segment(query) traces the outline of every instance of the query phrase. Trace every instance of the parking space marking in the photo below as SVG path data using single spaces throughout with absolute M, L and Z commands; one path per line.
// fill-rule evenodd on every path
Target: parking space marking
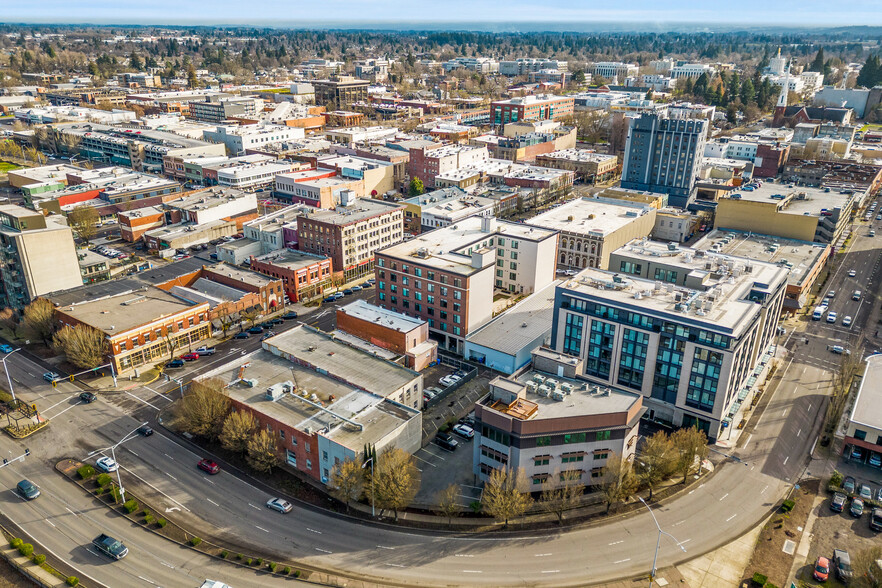
M 545 557 L 553 555 L 550 553 L 544 553 L 542 554 L 534 554 L 534 557 Z
M 618 541 L 612 542 L 607 545 L 611 545 L 609 546 L 620 544 L 624 542 L 624 540 L 620 540 Z
M 727 496 L 728 498 L 729 493 L 727 493 L 723 495 L 719 500 L 720 501 L 724 500 Z
M 726 519 L 726 522 L 728 522 L 737 517 L 737 513 L 730 516 L 730 517 Z
M 437 467 L 436 465 L 427 460 L 425 460 L 419 457 L 418 455 L 414 454 L 414 457 L 419 460 L 433 467 Z

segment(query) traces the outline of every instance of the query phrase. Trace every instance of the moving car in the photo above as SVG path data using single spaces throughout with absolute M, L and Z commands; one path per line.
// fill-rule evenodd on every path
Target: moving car
M 22 479 L 16 486 L 17 493 L 27 500 L 33 500 L 40 496 L 40 491 L 34 483 L 26 479 Z
M 198 353 L 193 352 L 182 355 L 180 359 L 184 360 L 185 361 L 193 361 L 198 360 L 200 356 Z
M 846 582 L 852 579 L 853 575 L 853 571 L 850 562 L 850 557 L 847 551 L 840 549 L 834 549 L 833 558 L 833 565 L 836 571 L 837 577 Z
M 165 364 L 165 368 L 168 369 L 179 368 L 183 367 L 185 364 L 184 360 L 179 359 L 175 359 Z
M 848 277 L 856 277 L 856 270 L 853 269 L 848 272 Z
M 830 348 L 833 353 L 837 354 L 841 354 L 850 355 L 850 350 L 845 349 L 843 346 L 839 345 L 835 345 Z
M 854 492 L 856 483 L 854 478 L 850 476 L 845 476 L 842 487 L 845 492 L 850 494 Z
M 835 290 L 831 290 L 827 292 L 826 297 L 827 298 L 834 298 L 835 296 Z
M 94 393 L 86 391 L 79 395 L 80 400 L 86 403 L 90 403 L 96 401 L 97 397 Z
M 842 512 L 847 501 L 847 496 L 840 492 L 835 492 L 830 504 L 830 509 L 835 512 Z
M 56 380 L 61 379 L 61 377 L 58 373 L 54 372 L 47 372 L 42 375 L 42 376 L 44 380 L 51 382 Z
M 211 348 L 205 347 L 201 347 L 197 349 L 194 352 L 200 356 L 210 356 L 216 354 L 216 348 L 212 347 Z
M 7 344 L 4 344 L 0 345 L 0 352 L 5 353 L 11 353 L 14 351 L 13 347 Z
M 858 301 L 862 298 L 862 294 L 861 290 L 855 290 L 853 293 L 852 298 L 853 300 Z
M 266 506 L 271 509 L 279 512 L 284 514 L 289 512 L 293 509 L 293 505 L 287 501 L 280 498 L 272 498 L 266 502 Z
M 851 502 L 850 513 L 853 517 L 857 518 L 861 518 L 864 508 L 864 503 L 862 499 L 857 497 L 853 497 Z
M 96 468 L 106 473 L 111 473 L 117 471 L 119 467 L 116 461 L 110 457 L 100 457 L 96 462 Z
M 815 580 L 823 582 L 827 581 L 829 577 L 830 563 L 826 557 L 820 556 L 816 561 L 813 572 L 813 576 Z
M 137 429 L 137 433 L 143 436 L 151 436 L 153 433 L 153 429 L 147 425 L 143 425 Z
M 473 438 L 475 433 L 473 428 L 465 424 L 457 424 L 452 427 L 453 432 L 462 437 L 469 440 Z
M 102 533 L 91 542 L 97 549 L 116 560 L 122 559 L 124 557 L 128 554 L 128 549 L 120 541 Z
M 829 323 L 835 323 L 837 320 L 837 313 L 834 311 L 832 311 L 828 313 L 826 321 Z
M 852 318 L 850 315 L 846 315 L 843 319 L 841 324 L 845 327 L 851 326 L 852 322 Z
M 215 462 L 206 458 L 204 458 L 198 462 L 197 467 L 202 470 L 208 473 L 213 475 L 219 473 L 220 469 L 219 465 Z
M 455 451 L 458 445 L 458 441 L 448 434 L 446 433 L 440 432 L 435 436 L 434 442 L 440 447 L 448 451 Z

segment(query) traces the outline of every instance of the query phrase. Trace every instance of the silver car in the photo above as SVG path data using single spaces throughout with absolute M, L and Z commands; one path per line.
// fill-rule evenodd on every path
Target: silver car
M 266 502 L 266 506 L 271 509 L 275 510 L 283 514 L 289 513 L 293 509 L 293 505 L 287 501 L 280 498 L 272 498 Z

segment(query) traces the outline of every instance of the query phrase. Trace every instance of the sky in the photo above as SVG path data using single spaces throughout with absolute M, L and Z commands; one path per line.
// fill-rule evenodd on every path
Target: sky
M 422 29 L 451 28 L 451 24 L 462 24 L 464 28 L 482 28 L 483 23 L 506 23 L 505 29 L 542 30 L 542 23 L 557 23 L 556 31 L 572 22 L 571 30 L 580 30 L 579 23 L 634 23 L 634 30 L 664 28 L 667 23 L 703 23 L 725 26 L 748 24 L 759 26 L 807 26 L 882 25 L 882 0 L 779 0 L 773 3 L 766 0 L 621 0 L 617 2 L 593 0 L 412 0 L 145 0 L 3 0 L 2 22 L 126 24 L 238 24 L 305 28 L 338 24 L 343 28 L 369 28 L 373 25 L 406 23 Z

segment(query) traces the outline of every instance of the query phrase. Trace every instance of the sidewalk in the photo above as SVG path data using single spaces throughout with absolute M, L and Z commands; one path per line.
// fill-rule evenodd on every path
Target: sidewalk
M 749 532 L 732 542 L 716 550 L 677 566 L 678 570 L 691 588 L 724 588 L 740 586 L 744 575 L 744 571 L 749 563 L 761 530 L 766 522 L 767 518 Z
M 18 570 L 27 578 L 39 586 L 50 587 L 66 587 L 67 583 L 34 563 L 27 557 L 21 556 L 17 549 L 13 549 L 9 547 L 3 547 L 2 552 L 3 558 L 7 560 L 10 564 Z

